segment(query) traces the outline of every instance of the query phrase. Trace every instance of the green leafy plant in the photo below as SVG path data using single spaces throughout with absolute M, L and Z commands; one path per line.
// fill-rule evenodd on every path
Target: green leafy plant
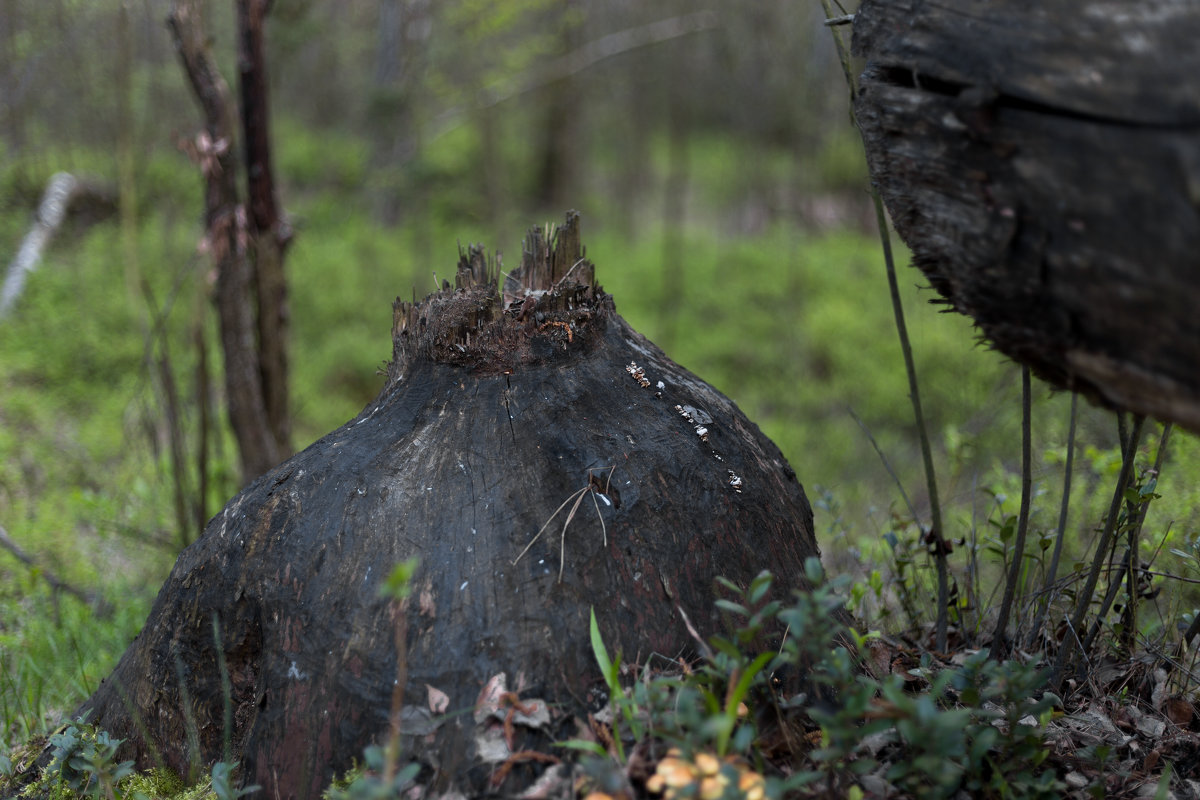
M 237 761 L 232 763 L 222 761 L 213 764 L 210 776 L 210 786 L 218 800 L 238 800 L 242 797 L 259 791 L 260 787 L 256 785 L 246 786 L 239 789 L 235 787 L 233 779 L 234 772 L 238 765 Z
M 642 730 L 638 720 L 639 710 L 635 699 L 626 695 L 620 684 L 620 653 L 611 658 L 600 633 L 594 609 L 590 611 L 589 625 L 590 640 L 595 658 L 608 689 L 610 701 L 627 726 L 630 734 L 635 739 L 641 738 Z M 616 729 L 617 713 L 614 713 L 614 730 L 613 741 L 619 761 L 625 762 L 625 756 L 622 734 Z
M 805 568 L 814 590 L 796 593 L 787 604 L 770 598 L 773 576 L 763 572 L 744 589 L 722 582 L 732 596 L 717 601 L 729 620 L 729 632 L 703 643 L 704 659 L 682 675 L 652 676 L 644 669 L 638 682 L 626 689 L 620 685 L 619 659 L 609 656 L 593 614 L 591 623 L 594 655 L 613 697 L 614 721 L 624 720 L 623 740 L 660 739 L 670 747 L 647 786 L 667 798 L 762 796 L 849 794 L 857 790 L 863 775 L 884 768 L 885 779 L 900 790 L 931 797 L 952 797 L 964 790 L 978 797 L 1053 797 L 1064 791 L 1053 770 L 1046 767 L 1045 726 L 1062 701 L 1045 690 L 1047 671 L 1025 663 L 992 660 L 986 650 L 973 653 L 959 667 L 936 669 L 927 655 L 908 678 L 895 674 L 874 677 L 866 659 L 877 633 L 862 633 L 847 624 L 844 609 L 848 578 L 825 579 L 819 560 L 811 559 Z M 762 721 L 773 718 L 818 729 L 819 747 L 791 749 L 786 775 L 762 758 Z M 606 771 L 587 759 L 609 754 L 581 745 L 591 753 L 584 761 L 587 774 L 601 776 Z M 885 741 L 889 756 L 881 760 L 866 745 Z M 616 763 L 625 765 L 628 749 L 624 744 L 613 753 Z M 635 695 L 651 702 L 634 703 Z
M 49 737 L 49 743 L 53 748 L 52 759 L 47 770 L 57 785 L 69 787 L 81 795 L 93 798 L 114 798 L 118 782 L 133 773 L 133 761 L 116 761 L 116 750 L 123 740 L 113 740 L 106 731 L 97 731 L 80 718 Z

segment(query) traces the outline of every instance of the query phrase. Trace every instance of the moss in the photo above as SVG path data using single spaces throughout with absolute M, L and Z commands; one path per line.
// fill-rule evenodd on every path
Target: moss
M 149 798 L 179 798 L 193 790 L 187 790 L 182 779 L 171 770 L 164 768 L 153 768 L 145 772 L 132 774 L 122 784 L 122 789 L 126 795 L 133 795 L 142 794 Z M 207 780 L 196 786 L 207 785 Z
M 64 781 L 58 765 L 38 766 L 37 760 L 48 761 L 50 750 L 62 744 L 62 740 L 55 741 L 55 736 L 66 736 L 82 745 L 84 751 L 88 745 L 95 746 L 103 733 L 94 726 L 76 721 L 59 727 L 49 735 L 35 736 L 0 758 L 0 767 L 5 766 L 4 757 L 8 762 L 8 769 L 0 772 L 0 797 L 45 800 L 81 800 L 92 795 L 77 791 Z M 119 798 L 144 798 L 148 800 L 217 800 L 210 776 L 206 776 L 189 788 L 180 776 L 166 767 L 155 767 L 144 771 L 130 773 L 118 781 L 115 796 Z M 118 762 L 114 758 L 106 763 L 114 772 L 118 770 Z

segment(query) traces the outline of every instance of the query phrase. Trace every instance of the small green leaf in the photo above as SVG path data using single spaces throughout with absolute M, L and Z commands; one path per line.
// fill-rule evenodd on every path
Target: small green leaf
M 722 599 L 718 599 L 713 602 L 720 609 L 742 616 L 749 616 L 749 610 L 744 606 L 738 603 L 728 600 Z
M 752 604 L 756 604 L 763 599 L 771 587 L 773 580 L 772 574 L 768 571 L 763 570 L 752 581 L 747 594 L 748 601 Z
M 585 752 L 600 757 L 606 757 L 607 753 L 599 743 L 592 741 L 574 739 L 555 743 L 560 747 Z
M 601 671 L 606 680 L 609 680 L 612 667 L 612 662 L 600 633 L 593 607 L 590 611 L 590 638 L 594 656 Z
M 804 568 L 806 577 L 814 586 L 818 586 L 824 582 L 825 572 L 820 559 L 814 556 L 810 556 L 805 561 Z
M 380 586 L 379 591 L 380 596 L 399 601 L 406 599 L 411 593 L 411 582 L 419 563 L 417 556 L 404 561 L 397 563 L 389 575 Z

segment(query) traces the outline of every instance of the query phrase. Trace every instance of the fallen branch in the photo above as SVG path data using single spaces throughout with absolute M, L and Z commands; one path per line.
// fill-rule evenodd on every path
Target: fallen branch
M 92 608 L 98 616 L 105 617 L 111 613 L 112 609 L 110 604 L 100 595 L 91 591 L 80 589 L 62 580 L 47 568 L 38 564 L 35 559 L 16 543 L 2 526 L 0 526 L 0 545 L 10 552 L 16 559 L 37 572 L 56 591 L 66 592 Z
M 88 199 L 101 209 L 115 209 L 115 200 L 112 193 L 95 184 L 77 178 L 67 173 L 60 172 L 53 175 L 47 185 L 33 223 L 10 266 L 0 294 L 0 320 L 5 318 L 21 295 L 27 275 L 35 269 L 45 249 L 74 206 L 82 199 Z

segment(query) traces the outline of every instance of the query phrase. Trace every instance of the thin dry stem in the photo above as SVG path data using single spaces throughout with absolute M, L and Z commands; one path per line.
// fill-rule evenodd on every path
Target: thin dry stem
M 1125 487 L 1129 481 L 1144 419 L 1143 415 L 1136 415 L 1124 452 L 1121 470 L 1117 480 L 1105 525 L 1096 549 L 1091 569 L 1084 587 L 1080 593 L 1076 608 L 1070 620 L 1070 629 L 1075 632 L 1082 629 L 1085 617 L 1110 548 Z M 1060 686 L 1067 667 L 1073 656 L 1077 638 L 1073 636 L 1065 640 L 1059 653 L 1051 683 L 1056 686 Z M 1082 657 L 1088 657 L 1085 650 Z
M 588 483 L 582 488 L 569 495 L 551 515 L 531 540 L 512 562 L 513 566 L 519 562 L 550 525 L 560 512 L 569 505 L 573 503 L 564 523 L 560 537 L 560 567 L 558 579 L 561 583 L 565 568 L 565 539 L 567 530 L 574 518 L 585 494 L 590 494 L 602 529 L 602 542 L 607 548 L 607 533 L 606 524 L 595 497 L 596 491 L 592 483 L 592 469 L 588 469 Z M 616 465 L 610 467 L 603 494 L 607 496 L 611 485 L 611 477 Z
M 1067 450 L 1064 468 L 1064 480 L 1054 549 L 1044 583 L 1040 609 L 1030 632 L 1028 642 L 1031 648 L 1040 631 L 1052 600 L 1051 589 L 1056 580 L 1061 553 L 1065 538 L 1065 532 L 1069 508 L 1073 470 L 1074 448 L 1077 417 L 1078 394 L 1072 393 L 1071 400 Z
M 994 659 L 1008 656 L 1009 644 L 1007 636 L 1008 624 L 1022 569 L 1025 543 L 1028 527 L 1032 491 L 1031 420 L 1032 413 L 1031 388 L 1031 376 L 1029 366 L 1022 368 L 1022 442 L 1021 449 L 1022 461 L 1021 498 L 1013 557 L 1006 583 L 990 654 Z

